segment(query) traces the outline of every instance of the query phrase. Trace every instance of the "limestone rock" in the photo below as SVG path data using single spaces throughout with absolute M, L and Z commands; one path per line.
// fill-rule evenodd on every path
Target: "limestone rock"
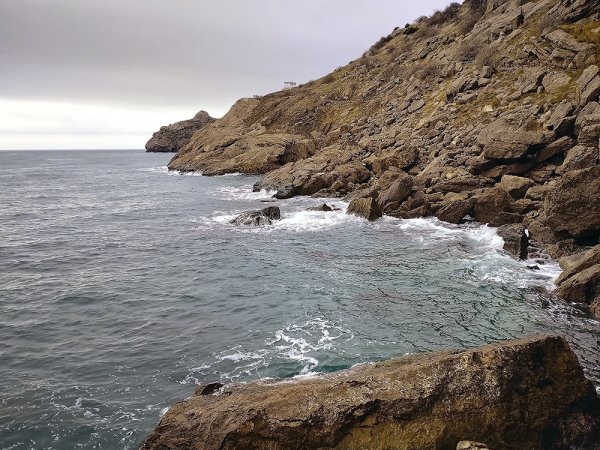
M 466 216 L 471 214 L 476 199 L 470 199 L 458 199 L 446 201 L 443 203 L 441 208 L 437 211 L 436 216 L 439 219 L 446 222 L 456 224 L 460 223 Z
M 600 160 L 600 152 L 598 148 L 581 146 L 581 145 L 574 147 L 568 151 L 566 156 L 562 165 L 557 168 L 557 173 L 562 174 L 574 170 L 579 170 L 588 168 L 599 164 Z
M 462 441 L 457 444 L 456 449 L 457 450 L 490 450 L 487 445 L 479 442 L 469 441 Z
M 521 224 L 509 224 L 500 226 L 497 230 L 498 234 L 504 239 L 504 250 L 519 259 L 527 259 L 528 254 L 529 240 L 525 226 Z
M 501 180 L 499 187 L 510 194 L 513 198 L 518 199 L 523 198 L 528 190 L 536 184 L 528 178 L 521 177 L 517 176 L 508 175 L 504 175 Z
M 506 191 L 498 187 L 495 187 L 484 191 L 484 192 L 476 196 L 476 202 L 473 209 L 473 215 L 476 220 L 485 223 L 491 222 L 498 214 L 509 210 L 514 200 Z
M 592 65 L 587 68 L 584 71 L 577 81 L 577 89 L 576 93 L 577 101 L 580 106 L 584 106 L 591 101 L 598 101 L 600 94 L 600 69 L 597 65 Z
M 191 119 L 177 122 L 168 126 L 161 127 L 159 131 L 155 132 L 150 140 L 147 142 L 145 147 L 147 152 L 176 152 L 188 144 L 194 133 L 202 128 L 206 125 L 215 121 L 206 111 L 200 111 Z
M 380 206 L 376 200 L 372 198 L 360 198 L 351 201 L 347 209 L 347 214 L 350 214 L 365 218 L 370 221 L 376 220 L 382 216 L 382 210 Z
M 251 226 L 258 226 L 271 225 L 275 221 L 280 219 L 280 209 L 277 207 L 269 207 L 262 210 L 245 212 L 239 215 L 229 223 L 236 225 Z
M 486 127 L 480 134 L 477 141 L 483 146 L 484 150 L 483 155 L 488 159 L 516 159 L 521 158 L 531 152 L 535 146 L 541 146 L 545 141 L 542 131 L 526 131 L 510 124 L 503 119 L 499 119 Z
M 597 239 L 600 229 L 600 202 L 596 201 L 600 188 L 600 166 L 595 166 L 591 168 L 566 172 L 548 192 L 544 204 L 546 215 L 546 224 L 558 234 L 565 233 L 570 237 L 578 239 Z
M 394 209 L 410 195 L 413 185 L 413 178 L 406 174 L 399 174 L 397 179 L 390 185 L 390 187 L 381 193 L 378 198 L 378 202 L 382 207 L 385 212 L 390 209 Z
M 141 450 L 313 449 L 429 450 L 453 448 L 466 437 L 474 441 L 486 442 L 491 449 L 512 448 L 547 448 L 562 449 L 591 446 L 598 440 L 599 405 L 595 389 L 585 377 L 576 356 L 562 337 L 533 337 L 461 351 L 443 351 L 407 356 L 394 360 L 358 366 L 348 370 L 321 376 L 290 381 L 264 381 L 224 386 L 208 395 L 197 394 L 176 404 L 165 414 L 156 428 L 141 446 Z

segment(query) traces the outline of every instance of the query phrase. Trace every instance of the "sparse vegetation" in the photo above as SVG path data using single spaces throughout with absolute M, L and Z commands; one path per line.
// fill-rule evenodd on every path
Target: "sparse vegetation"
M 459 17 L 461 6 L 458 2 L 454 2 L 441 11 L 436 11 L 431 17 L 428 21 L 429 25 L 445 25 L 455 20 Z

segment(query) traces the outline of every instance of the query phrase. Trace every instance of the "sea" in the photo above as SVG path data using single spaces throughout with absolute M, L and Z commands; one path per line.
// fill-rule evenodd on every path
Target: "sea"
M 452 225 L 433 219 L 402 220 L 388 217 L 373 223 L 344 213 L 348 204 L 339 199 L 295 198 L 276 202 L 269 191 L 252 192 L 257 177 L 237 174 L 215 177 L 166 170 L 170 155 L 137 151 L 58 151 L 0 152 L 0 449 L 136 449 L 171 404 L 192 394 L 196 384 L 242 382 L 267 378 L 285 379 L 315 376 L 364 363 L 439 349 L 460 348 L 539 333 L 555 333 L 567 337 L 590 379 L 600 386 L 600 326 L 586 312 L 558 300 L 552 295 L 553 281 L 560 272 L 557 262 L 543 256 L 519 262 L 502 251 L 503 241 L 492 228 L 476 223 Z M 237 213 L 279 205 L 283 218 L 270 227 L 240 227 L 229 223 Z M 325 202 L 340 209 L 329 213 L 306 210 Z

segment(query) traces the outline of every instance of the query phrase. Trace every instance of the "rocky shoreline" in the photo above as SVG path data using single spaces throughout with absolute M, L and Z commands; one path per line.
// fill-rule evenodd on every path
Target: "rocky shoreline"
M 364 364 L 345 371 L 315 377 L 286 381 L 269 380 L 225 386 L 217 383 L 197 387 L 195 395 L 173 406 L 140 448 L 144 450 L 206 449 L 409 449 L 416 450 L 482 448 L 463 441 L 483 442 L 491 449 L 537 449 L 600 448 L 600 402 L 592 385 L 584 376 L 576 357 L 563 338 L 546 336 L 521 339 L 462 351 L 442 351 L 410 356 L 374 364 Z
M 159 131 L 155 132 L 150 140 L 146 143 L 145 147 L 147 152 L 177 152 L 188 144 L 195 132 L 198 131 L 208 124 L 213 122 L 217 119 L 212 118 L 206 111 L 200 111 L 191 119 L 180 121 L 170 125 L 161 127 Z
M 264 174 L 256 189 L 276 189 L 276 198 L 309 195 L 357 200 L 368 218 L 376 220 L 380 213 L 403 218 L 434 216 L 451 223 L 461 223 L 467 216 L 496 227 L 507 241 L 507 250 L 517 257 L 526 258 L 531 246 L 543 248 L 556 259 L 580 254 L 599 244 L 600 228 L 600 152 L 600 0 L 542 0 L 534 2 L 468 0 L 387 35 L 360 58 L 322 78 L 290 90 L 238 101 L 224 117 L 206 125 L 173 157 L 168 168 L 214 175 L 236 172 Z M 600 265 L 595 263 L 569 282 L 561 277 L 558 292 L 565 300 L 579 302 L 598 317 Z M 571 266 L 566 258 L 560 265 Z
M 169 169 L 215 175 L 238 172 L 263 175 L 254 190 L 273 189 L 280 200 L 298 195 L 343 198 L 349 202 L 348 212 L 376 221 L 382 214 L 402 218 L 433 217 L 455 224 L 473 219 L 497 228 L 509 253 L 524 260 L 542 250 L 558 260 L 564 273 L 558 278 L 556 294 L 585 308 L 600 319 L 600 48 L 600 0 L 466 0 L 386 35 L 360 58 L 318 80 L 258 98 L 240 99 L 223 118 L 204 124 L 169 162 Z M 348 371 L 295 382 L 259 382 L 233 386 L 210 385 L 198 387 L 196 395 L 172 407 L 141 449 L 280 448 L 404 448 L 419 449 L 484 448 L 461 441 L 480 441 L 492 448 L 600 448 L 598 398 L 564 339 L 554 337 L 524 339 L 460 352 L 436 352 L 355 368 Z M 235 224 L 266 225 L 280 216 L 274 209 L 252 211 L 234 220 Z

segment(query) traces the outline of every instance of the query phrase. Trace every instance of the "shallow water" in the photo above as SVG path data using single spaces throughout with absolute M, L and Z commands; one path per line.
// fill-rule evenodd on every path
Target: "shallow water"
M 338 370 L 359 363 L 441 348 L 459 348 L 539 332 L 563 333 L 576 349 L 590 379 L 600 381 L 599 326 L 575 308 L 558 303 L 544 291 L 559 272 L 556 263 L 547 260 L 537 272 L 503 254 L 502 241 L 491 228 L 475 225 L 458 227 L 425 218 L 406 221 L 386 218 L 374 224 L 344 214 L 344 202 L 329 202 L 343 209 L 338 213 L 306 212 L 305 207 L 319 205 L 319 200 L 303 198 L 279 201 L 284 219 L 269 228 L 237 228 L 227 223 L 237 212 L 268 206 L 269 192 L 251 193 L 254 176 L 205 177 L 166 171 L 169 155 L 101 151 L 95 152 L 0 152 L 0 424 L 0 449 L 136 448 L 170 404 L 192 393 L 194 383 L 296 376 Z

